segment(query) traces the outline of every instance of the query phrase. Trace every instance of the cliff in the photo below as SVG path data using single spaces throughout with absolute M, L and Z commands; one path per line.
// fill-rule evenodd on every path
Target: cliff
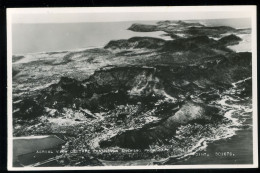
M 237 53 L 224 57 L 220 57 L 204 62 L 204 59 L 198 66 L 158 66 L 150 67 L 138 66 L 116 67 L 105 68 L 98 70 L 86 80 L 80 81 L 66 77 L 62 77 L 58 83 L 52 85 L 41 91 L 41 93 L 35 98 L 28 98 L 13 106 L 20 108 L 19 114 L 13 114 L 27 119 L 36 115 L 40 116 L 44 106 L 60 110 L 64 107 L 78 107 L 86 108 L 92 111 L 97 112 L 103 109 L 109 109 L 114 108 L 116 104 L 120 105 L 133 103 L 136 104 L 140 101 L 148 100 L 154 94 L 154 101 L 163 98 L 170 98 L 173 100 L 178 100 L 194 94 L 206 91 L 210 88 L 223 89 L 233 85 L 231 84 L 239 79 L 249 77 L 251 74 L 251 53 Z

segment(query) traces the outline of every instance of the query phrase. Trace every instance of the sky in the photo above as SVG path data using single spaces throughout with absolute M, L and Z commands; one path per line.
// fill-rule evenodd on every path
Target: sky
M 56 8 L 50 8 L 10 9 L 7 10 L 8 19 L 12 18 L 11 19 L 12 23 L 69 23 L 92 22 L 109 22 L 128 21 L 132 21 L 159 20 L 178 20 L 209 19 L 241 18 L 248 18 L 252 16 L 252 12 L 255 7 L 249 6 L 243 6 L 239 7 L 235 6 L 216 6 L 214 7 L 141 7 L 119 8 Z

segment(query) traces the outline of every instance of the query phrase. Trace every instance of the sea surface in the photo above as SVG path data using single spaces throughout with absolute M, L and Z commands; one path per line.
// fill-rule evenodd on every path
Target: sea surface
M 107 44 L 110 40 L 127 39 L 136 36 L 146 36 L 151 37 L 162 38 L 167 40 L 172 39 L 168 36 L 162 36 L 166 33 L 162 31 L 152 32 L 135 32 L 127 30 L 133 23 L 150 24 L 154 24 L 159 21 L 129 21 L 125 22 L 87 23 L 44 23 L 22 24 L 12 24 L 12 46 L 13 54 L 23 54 L 41 52 L 72 50 L 93 47 L 101 47 Z M 236 28 L 251 28 L 251 21 L 248 19 L 218 19 L 216 20 L 196 20 L 192 22 L 200 22 L 205 25 L 210 26 L 230 26 Z
M 13 32 L 12 38 L 13 50 L 13 54 L 21 54 L 41 52 L 45 52 L 71 50 L 87 48 L 92 47 L 102 47 L 106 45 L 110 40 L 128 39 L 135 36 L 143 36 L 160 38 L 166 33 L 162 31 L 152 32 L 135 32 L 127 30 L 132 24 L 137 22 L 112 22 L 104 23 L 98 22 L 100 23 L 55 23 L 33 24 L 14 24 L 12 28 Z M 153 24 L 156 22 L 149 22 L 139 22 L 137 23 Z M 163 39 L 172 39 L 168 36 L 164 36 Z

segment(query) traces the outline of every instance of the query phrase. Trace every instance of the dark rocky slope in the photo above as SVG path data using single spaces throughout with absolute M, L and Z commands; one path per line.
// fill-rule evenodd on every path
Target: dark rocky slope
M 151 49 L 157 49 L 161 47 L 161 46 L 165 44 L 165 40 L 156 38 L 148 37 L 133 37 L 127 40 L 119 40 L 111 41 L 103 48 L 108 49 L 132 49 L 144 48 Z
M 108 49 L 139 49 L 143 48 L 150 49 L 156 49 L 173 52 L 180 51 L 184 51 L 191 50 L 199 48 L 204 48 L 213 49 L 213 48 L 225 51 L 229 51 L 224 47 L 227 45 L 234 44 L 234 42 L 236 42 L 240 41 L 239 37 L 232 35 L 224 37 L 218 41 L 211 39 L 208 36 L 204 35 L 200 35 L 202 36 L 197 36 L 186 38 L 179 38 L 175 40 L 172 40 L 166 41 L 162 39 L 149 37 L 134 37 L 127 40 L 119 40 L 111 41 L 103 48 Z
M 239 37 L 233 34 L 226 36 L 221 38 L 219 41 L 220 43 L 226 46 L 238 44 L 241 40 L 242 41 L 243 40 Z
M 208 106 L 201 104 L 195 103 L 191 101 L 188 101 L 175 113 L 172 110 L 172 116 L 161 122 L 160 124 L 151 126 L 150 124 L 146 126 L 141 129 L 132 130 L 124 132 L 106 141 L 101 141 L 100 146 L 104 148 L 106 147 L 117 146 L 124 148 L 139 149 L 147 149 L 151 144 L 155 143 L 159 143 L 160 145 L 169 144 L 168 140 L 173 136 L 174 136 L 177 129 L 180 125 L 185 125 L 189 123 L 197 123 L 202 124 L 211 123 L 219 120 L 222 118 L 219 113 L 221 111 L 217 108 L 212 106 Z

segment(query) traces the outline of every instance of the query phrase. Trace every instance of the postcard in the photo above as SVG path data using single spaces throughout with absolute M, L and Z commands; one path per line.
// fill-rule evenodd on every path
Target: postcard
M 8 74 L 8 170 L 63 170 L 128 169 L 237 168 L 258 168 L 257 94 L 256 6 L 177 6 L 175 7 L 125 7 L 71 8 L 7 8 Z

